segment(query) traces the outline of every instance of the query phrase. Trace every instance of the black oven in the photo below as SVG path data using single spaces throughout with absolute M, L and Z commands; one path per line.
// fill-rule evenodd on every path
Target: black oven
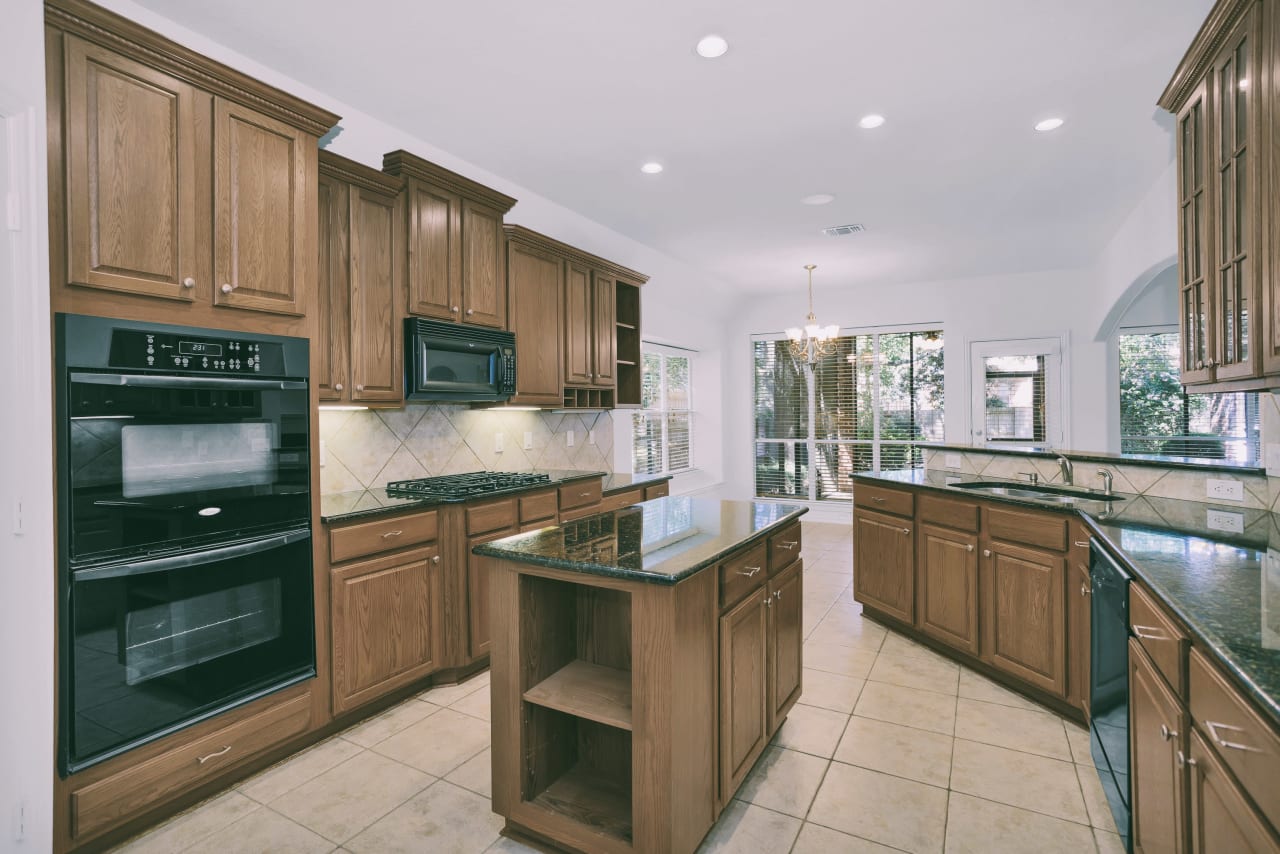
M 409 317 L 405 322 L 405 368 L 406 398 L 410 400 L 468 402 L 505 401 L 515 393 L 516 363 L 514 334 L 506 331 Z
M 56 384 L 60 626 L 60 771 L 70 773 L 272 690 L 314 675 L 311 539 L 308 344 L 305 340 L 58 314 L 56 321 Z

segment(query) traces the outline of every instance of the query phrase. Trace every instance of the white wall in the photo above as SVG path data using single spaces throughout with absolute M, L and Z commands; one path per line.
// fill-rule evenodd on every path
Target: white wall
M 1179 292 L 1178 273 L 1176 265 L 1172 265 L 1157 274 L 1128 306 L 1120 316 L 1117 325 L 1117 330 L 1141 327 L 1176 326 L 1179 322 Z
M 0 202 L 15 193 L 11 219 L 0 203 L 0 331 L 0 399 L 7 401 L 0 434 L 0 594 L 0 851 L 39 852 L 51 849 L 52 837 L 54 571 L 48 278 L 43 37 L 43 10 L 40 0 L 5 0 L 0 40 Z

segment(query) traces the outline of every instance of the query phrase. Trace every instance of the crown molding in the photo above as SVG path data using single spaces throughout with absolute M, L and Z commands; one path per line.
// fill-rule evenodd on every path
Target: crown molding
M 383 171 L 397 177 L 418 179 L 442 187 L 460 195 L 498 209 L 505 215 L 516 203 L 516 199 L 406 151 L 398 150 L 385 154 L 383 160 Z
M 558 255 L 632 284 L 642 285 L 649 280 L 648 276 L 540 233 L 516 224 L 505 224 L 503 228 L 508 240 Z
M 1157 102 L 1160 107 L 1175 114 L 1179 112 L 1195 88 L 1208 71 L 1214 59 L 1238 23 L 1259 0 L 1218 0 L 1199 30 Z
M 396 196 L 404 186 L 403 179 L 389 175 L 376 169 L 329 151 L 321 149 L 319 153 L 318 165 L 320 173 L 372 192 L 389 196 Z

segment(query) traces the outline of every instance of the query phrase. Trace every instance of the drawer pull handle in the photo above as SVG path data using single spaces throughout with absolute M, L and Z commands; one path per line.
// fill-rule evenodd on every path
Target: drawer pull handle
M 1087 541 L 1074 541 L 1074 546 L 1086 548 L 1090 547 L 1090 543 Z
M 227 754 L 232 749 L 232 745 L 226 745 L 220 750 L 202 757 L 198 757 L 198 763 L 203 764 L 208 761 L 217 757 Z
M 1245 732 L 1241 728 L 1221 723 L 1206 720 L 1205 725 L 1208 729 L 1211 736 L 1214 741 L 1219 747 L 1250 752 L 1262 753 L 1260 749 L 1240 743 L 1225 740 L 1218 734 L 1217 730 L 1221 729 L 1233 732 Z
M 793 550 L 800 544 L 797 542 L 785 542 L 779 543 L 779 546 L 788 550 Z
M 579 497 L 586 498 L 590 497 L 592 493 L 588 492 L 584 492 L 579 494 Z
M 973 544 L 966 544 L 965 548 L 967 552 L 973 552 L 975 548 Z
M 1170 639 L 1158 628 L 1134 624 L 1130 627 L 1133 629 L 1134 635 L 1140 639 L 1146 640 L 1165 641 Z
M 872 496 L 872 500 L 877 503 L 884 503 L 886 499 L 883 497 L 876 496 Z
M 744 567 L 744 569 L 751 571 L 736 570 L 737 574 L 750 578 L 752 577 L 761 571 L 761 567 Z
M 1160 733 L 1163 740 L 1168 741 L 1176 737 L 1178 734 L 1176 730 L 1170 730 L 1166 725 L 1162 724 L 1160 727 Z
M 382 534 L 380 538 L 386 539 L 397 536 L 399 536 L 404 532 L 401 530 L 392 530 L 394 531 L 389 531 Z

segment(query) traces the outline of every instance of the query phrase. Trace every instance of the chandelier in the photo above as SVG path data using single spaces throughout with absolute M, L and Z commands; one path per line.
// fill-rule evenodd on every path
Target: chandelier
M 820 359 L 835 352 L 836 340 L 840 328 L 836 325 L 819 326 L 813 308 L 812 273 L 816 265 L 807 263 L 804 267 L 808 272 L 809 311 L 804 328 L 793 327 L 786 330 L 792 353 L 798 359 L 802 359 L 811 366 L 815 365 Z

